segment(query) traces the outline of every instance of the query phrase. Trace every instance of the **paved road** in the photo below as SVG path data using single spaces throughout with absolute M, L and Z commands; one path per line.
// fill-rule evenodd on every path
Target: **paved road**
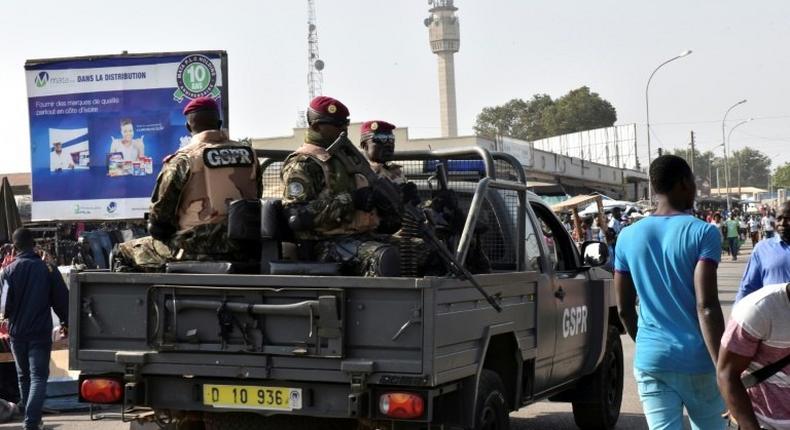
M 557 430 L 576 430 L 570 404 L 542 402 L 512 413 L 511 428 L 515 430 L 552 429 Z M 634 345 L 630 338 L 623 336 L 624 356 L 626 365 L 624 394 L 622 410 L 617 429 L 628 430 L 648 430 L 636 390 L 636 386 L 631 370 L 633 361 Z M 751 251 L 751 246 L 742 249 L 738 262 L 731 262 L 728 256 L 723 256 L 723 261 L 719 268 L 719 295 L 726 319 L 728 317 L 746 262 Z M 87 414 L 70 414 L 45 416 L 45 422 L 49 428 L 60 430 L 115 430 L 128 429 L 128 424 L 123 424 L 116 421 L 107 421 L 91 422 Z M 21 424 L 3 424 L 0 429 L 8 429 L 21 430 Z

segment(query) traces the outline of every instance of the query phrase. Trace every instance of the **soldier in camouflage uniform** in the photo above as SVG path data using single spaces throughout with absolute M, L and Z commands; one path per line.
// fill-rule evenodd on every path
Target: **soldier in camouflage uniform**
M 397 248 L 388 243 L 385 236 L 375 235 L 380 220 L 376 206 L 376 194 L 363 176 L 349 174 L 338 160 L 332 159 L 326 149 L 348 128 L 348 109 L 339 101 L 329 97 L 320 96 L 311 101 L 307 116 L 309 126 L 304 144 L 288 157 L 283 166 L 281 173 L 285 186 L 283 204 L 289 223 L 302 247 L 307 247 L 319 261 L 341 263 L 344 274 L 364 276 L 397 276 L 400 272 Z
M 190 143 L 165 160 L 152 195 L 148 226 L 151 236 L 138 239 L 120 244 L 116 254 L 118 270 L 161 271 L 168 261 L 185 260 L 223 260 L 240 261 L 247 260 L 243 250 L 227 238 L 227 216 L 229 203 L 235 200 L 260 198 L 262 189 L 261 170 L 254 152 L 251 148 L 229 140 L 226 132 L 222 130 L 218 106 L 212 98 L 204 97 L 192 100 L 183 111 L 187 121 L 187 127 L 192 135 Z

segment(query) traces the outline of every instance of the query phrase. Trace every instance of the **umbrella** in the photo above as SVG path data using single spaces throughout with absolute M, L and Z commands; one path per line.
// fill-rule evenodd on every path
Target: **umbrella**
M 4 243 L 11 242 L 13 233 L 16 229 L 22 226 L 20 215 L 10 183 L 7 177 L 3 177 L 2 184 L 0 187 L 0 243 Z

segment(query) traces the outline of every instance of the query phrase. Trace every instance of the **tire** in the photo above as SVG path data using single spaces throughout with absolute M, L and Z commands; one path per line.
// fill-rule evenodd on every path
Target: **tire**
M 509 430 L 509 409 L 504 385 L 498 374 L 488 369 L 484 369 L 481 374 L 478 389 L 477 397 L 475 403 L 475 421 L 474 430 Z
M 605 354 L 603 359 L 594 373 L 583 378 L 578 382 L 577 400 L 572 402 L 574 419 L 577 426 L 583 430 L 609 430 L 614 428 L 619 418 L 622 399 L 624 374 L 623 363 L 623 353 L 619 330 L 613 326 L 609 326 Z

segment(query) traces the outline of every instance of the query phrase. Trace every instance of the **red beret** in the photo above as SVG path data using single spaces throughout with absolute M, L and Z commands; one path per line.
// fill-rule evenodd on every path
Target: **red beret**
M 199 111 L 210 110 L 219 111 L 218 105 L 214 99 L 210 97 L 199 97 L 194 99 L 193 99 L 187 104 L 183 110 L 183 115 L 186 115 L 190 113 Z
M 371 137 L 375 134 L 391 134 L 396 127 L 396 126 L 392 124 L 385 121 L 377 120 L 372 121 L 367 121 L 361 124 L 361 140 L 365 140 Z
M 319 96 L 310 101 L 308 116 L 308 122 L 324 122 L 344 124 L 348 123 L 348 118 L 350 114 L 348 108 L 341 102 L 333 98 L 325 96 Z

